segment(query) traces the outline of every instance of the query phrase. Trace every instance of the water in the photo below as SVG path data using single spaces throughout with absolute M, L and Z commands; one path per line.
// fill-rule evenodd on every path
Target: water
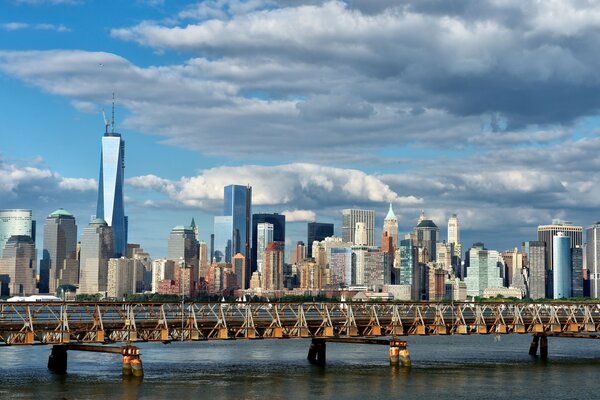
M 310 365 L 306 359 L 310 340 L 259 340 L 217 341 L 169 344 L 149 343 L 140 344 L 145 373 L 143 380 L 121 378 L 120 355 L 89 353 L 70 351 L 67 376 L 54 375 L 45 368 L 51 346 L 10 347 L 0 348 L 0 399 L 185 399 L 299 399 L 316 398 L 339 399 L 583 399 L 597 398 L 598 376 L 600 372 L 600 346 L 595 340 L 581 339 L 549 338 L 549 360 L 545 362 L 528 356 L 531 335 L 505 335 L 498 342 L 494 336 L 457 336 L 407 337 L 413 366 L 410 370 L 389 367 L 387 346 L 327 343 L 327 365 L 323 367 Z

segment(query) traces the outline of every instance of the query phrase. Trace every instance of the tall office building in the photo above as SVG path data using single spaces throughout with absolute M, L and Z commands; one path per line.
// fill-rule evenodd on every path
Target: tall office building
M 553 299 L 567 298 L 571 297 L 572 274 L 571 247 L 570 238 L 561 232 L 558 232 L 553 238 L 553 258 L 552 262 L 553 268 Z
M 552 287 L 553 283 L 552 271 L 553 269 L 553 238 L 558 232 L 562 232 L 566 236 L 570 238 L 570 243 L 571 249 L 582 244 L 582 234 L 583 228 L 580 226 L 574 226 L 571 222 L 554 219 L 550 225 L 542 225 L 538 226 L 538 241 L 544 242 L 546 246 L 546 291 L 547 297 L 552 298 L 554 292 Z
M 584 257 L 583 252 L 583 246 L 577 246 L 571 250 L 571 257 L 572 269 L 571 276 L 572 274 L 571 295 L 573 297 L 583 297 L 583 261 Z
M 257 256 L 256 254 L 257 271 L 263 274 L 264 260 L 264 252 L 267 247 L 270 243 L 274 242 L 273 235 L 273 224 L 267 223 L 258 223 L 257 226 L 257 235 L 256 248 Z
M 464 280 L 467 286 L 467 296 L 482 296 L 485 289 L 490 288 L 499 288 L 503 287 L 503 276 L 504 264 L 500 255 L 497 251 L 484 249 L 483 244 L 475 244 L 469 251 L 469 266 L 467 272 L 467 276 Z
M 246 285 L 245 287 L 247 269 L 246 268 L 246 258 L 240 253 L 238 253 L 232 257 L 232 269 L 236 276 L 236 287 L 239 289 L 247 289 Z
M 313 241 L 322 241 L 326 238 L 334 235 L 334 224 L 328 223 L 312 222 L 308 223 L 307 242 L 307 252 L 306 257 L 310 258 L 313 257 L 312 251 Z
M 362 222 L 357 222 L 356 224 L 354 238 L 355 242 L 353 243 L 358 246 L 367 246 L 368 236 L 366 225 L 366 224 Z
M 102 219 L 97 218 L 91 221 L 85 228 L 81 237 L 80 258 L 80 283 L 78 293 L 83 294 L 90 294 L 105 293 L 107 290 L 108 268 L 108 260 L 113 257 L 114 251 L 114 242 L 112 228 Z
M 528 297 L 532 299 L 537 299 L 544 298 L 546 294 L 546 272 L 545 267 L 546 247 L 545 242 L 539 241 L 529 241 L 523 243 L 523 250 L 525 254 L 527 269 L 526 267 L 527 274 L 525 277 L 526 292 Z
M 174 261 L 176 264 L 183 261 L 186 268 L 191 268 L 193 271 L 192 276 L 197 277 L 199 273 L 198 250 L 199 247 L 194 230 L 191 226 L 186 226 L 180 225 L 173 228 L 171 231 L 168 242 L 168 252 L 167 259 Z
M 124 157 L 125 144 L 120 135 L 114 131 L 114 120 L 111 133 L 109 129 L 108 123 L 102 141 L 96 218 L 105 220 L 112 229 L 114 242 L 113 249 L 115 257 L 127 256 L 128 224 L 126 215 L 125 217 L 123 187 L 124 189 Z
M 462 257 L 462 248 L 460 242 L 460 229 L 459 220 L 457 214 L 453 214 L 448 220 L 447 243 L 451 245 L 453 249 L 454 256 L 458 257 Z
M 349 209 L 345 209 L 341 211 L 343 216 L 342 233 L 342 238 L 344 242 L 356 243 L 355 238 L 356 224 L 360 222 L 364 223 L 367 234 L 367 246 L 374 246 L 375 244 L 374 236 L 375 218 L 375 210 Z
M 4 247 L 6 243 L 11 236 L 22 235 L 31 237 L 35 245 L 36 228 L 35 223 L 32 219 L 32 211 L 25 209 L 5 209 L 0 211 L 0 257 L 2 257 Z
M 8 239 L 4 245 L 5 250 L 3 254 L 0 258 L 0 295 L 18 295 L 23 296 L 37 293 L 36 284 L 37 267 L 36 266 L 37 254 L 34 241 L 29 235 L 13 235 Z
M 594 298 L 600 298 L 600 222 L 598 222 L 586 228 L 586 237 L 585 256 L 586 266 L 589 272 L 588 278 L 590 283 L 590 296 Z
M 42 259 L 40 263 L 40 282 L 39 287 L 40 293 L 55 293 L 58 286 L 62 284 L 69 284 L 74 285 L 78 284 L 78 275 L 78 271 L 76 259 L 77 237 L 77 227 L 74 216 L 66 210 L 61 208 L 48 215 L 44 229 L 44 238 Z M 61 277 L 67 278 L 67 276 L 72 279 L 63 279 L 61 283 Z
M 279 244 L 271 242 L 264 251 L 264 272 L 261 273 L 262 279 L 262 288 L 266 290 L 280 290 L 284 288 L 283 283 L 284 273 L 283 275 L 284 254 Z
M 271 242 L 277 242 L 285 252 L 285 215 L 274 213 L 273 214 L 267 213 L 259 213 L 257 214 L 252 214 L 252 229 L 251 233 L 252 237 L 251 263 L 246 265 L 251 265 L 251 272 L 256 271 L 258 266 L 258 259 L 261 258 L 261 252 L 265 249 L 267 244 Z M 260 246 L 258 244 L 258 224 L 267 223 L 271 224 L 273 228 L 272 233 L 272 237 L 270 241 Z M 252 275 L 249 271 L 248 276 Z
M 392 239 L 393 250 L 398 248 L 398 221 L 392 208 L 392 204 L 390 202 L 389 210 L 384 220 L 383 228 L 383 232 L 388 234 L 386 236 Z
M 439 229 L 435 223 L 431 220 L 426 218 L 424 212 L 422 212 L 415 230 L 416 240 L 416 246 L 425 250 L 425 258 L 421 261 L 425 262 L 436 261 L 436 244 L 439 238 Z
M 251 223 L 251 208 L 252 188 L 249 186 L 235 185 L 224 186 L 224 210 L 223 215 L 232 217 L 232 230 L 231 232 L 232 254 L 242 253 L 245 257 L 250 258 L 250 253 L 251 239 L 250 235 Z M 230 258 L 227 262 L 231 262 Z
M 211 261 L 209 258 L 208 249 L 207 243 L 203 241 L 200 241 L 198 246 L 199 250 L 198 254 L 199 260 L 199 273 L 198 278 L 206 278 L 208 271 L 208 267 Z

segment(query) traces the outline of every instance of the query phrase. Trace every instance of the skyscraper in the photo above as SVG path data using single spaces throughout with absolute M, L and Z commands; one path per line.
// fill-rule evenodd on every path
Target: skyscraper
M 467 272 L 467 276 L 464 280 L 467 286 L 467 292 L 468 296 L 483 296 L 483 291 L 487 288 L 499 288 L 503 287 L 503 276 L 504 264 L 501 257 L 497 251 L 484 249 L 483 244 L 475 244 L 469 251 L 469 266 Z
M 40 293 L 55 293 L 59 284 L 70 284 L 74 285 L 78 283 L 78 276 L 74 274 L 77 270 L 67 272 L 68 278 L 64 275 L 65 270 L 72 269 L 76 264 L 77 226 L 73 215 L 61 208 L 48 215 L 44 229 L 44 238 L 42 259 L 40 265 Z M 60 278 L 64 276 L 66 278 L 60 283 Z
M 274 213 L 273 214 L 267 213 L 252 214 L 252 240 L 251 263 L 246 265 L 251 267 L 251 273 L 257 270 L 257 262 L 261 255 L 261 251 L 263 251 L 267 244 L 271 242 L 276 242 L 284 249 L 285 242 L 286 238 L 285 233 L 285 215 Z M 267 242 L 261 250 L 258 245 L 258 225 L 262 223 L 270 223 L 273 227 L 273 235 L 269 242 Z M 248 272 L 247 276 L 251 276 L 250 272 Z
M 183 267 L 177 264 L 183 261 L 185 268 L 189 268 L 193 270 L 193 276 L 197 277 L 199 273 L 198 242 L 194 231 L 191 226 L 186 226 L 180 225 L 173 228 L 171 231 L 168 242 L 168 252 L 167 259 L 174 261 L 177 267 Z
M 360 222 L 364 223 L 367 233 L 367 246 L 375 246 L 374 234 L 375 220 L 375 210 L 349 209 L 345 209 L 341 211 L 343 216 L 342 233 L 342 238 L 344 242 L 348 242 L 355 243 L 355 237 L 356 223 Z
M 313 257 L 312 251 L 313 241 L 323 241 L 326 237 L 330 237 L 334 235 L 334 224 L 328 223 L 311 222 L 308 223 L 307 242 L 307 257 L 309 258 Z
M 257 241 L 256 248 L 257 256 L 256 254 L 257 271 L 263 274 L 264 258 L 264 252 L 267 247 L 270 243 L 274 242 L 273 236 L 273 232 L 274 228 L 272 223 L 257 223 Z
M 557 219 L 553 219 L 551 225 L 542 225 L 538 226 L 538 240 L 545 243 L 546 255 L 546 295 L 551 299 L 554 291 L 552 287 L 553 283 L 552 273 L 553 269 L 553 238 L 558 232 L 562 232 L 566 236 L 570 238 L 570 244 L 571 248 L 582 245 L 582 234 L 583 228 L 580 226 L 575 226 L 570 222 Z
M 392 204 L 390 202 L 389 210 L 384 220 L 383 228 L 383 232 L 386 232 L 388 237 L 392 238 L 393 249 L 398 249 L 398 222 L 397 218 L 394 213 L 392 208 Z
M 355 242 L 353 243 L 358 246 L 366 246 L 367 244 L 368 238 L 368 234 L 366 226 L 366 224 L 362 222 L 357 222 L 356 224 L 354 238 Z
M 453 214 L 448 221 L 447 241 L 453 248 L 453 255 L 460 258 L 462 254 L 462 250 L 460 242 L 460 227 L 458 218 L 457 214 Z
M 214 237 L 210 236 L 213 243 L 213 258 L 210 262 L 231 262 L 232 252 L 232 236 L 233 226 L 232 222 L 233 218 L 230 216 L 214 216 Z
M 6 242 L 4 246 L 5 251 L 0 258 L 0 295 L 19 295 L 21 296 L 35 294 L 38 292 L 36 288 L 36 280 L 37 270 L 36 266 L 37 254 L 34 242 L 30 236 L 26 235 L 13 235 Z
M 252 189 L 250 186 L 234 185 L 229 185 L 224 188 L 224 209 L 223 216 L 232 216 L 232 254 L 242 253 L 246 258 L 250 257 L 250 238 L 251 208 Z
M 590 291 L 590 296 L 594 298 L 600 298 L 600 221 L 586 228 L 586 246 L 585 250 L 586 266 L 589 271 Z
M 426 256 L 423 262 L 436 261 L 436 246 L 439 236 L 439 229 L 435 223 L 431 220 L 426 218 L 424 212 L 422 212 L 415 230 L 416 236 L 416 246 L 426 250 Z
M 557 299 L 563 298 L 568 298 L 572 296 L 571 288 L 572 282 L 571 244 L 570 242 L 570 238 L 561 232 L 558 232 L 553 238 L 553 258 L 552 262 L 553 268 L 553 287 L 554 289 L 552 298 Z
M 2 257 L 4 246 L 10 237 L 16 235 L 22 235 L 29 236 L 35 242 L 36 231 L 35 226 L 35 221 L 32 220 L 32 211 L 25 209 L 7 209 L 3 210 L 0 210 L 0 257 Z
M 81 239 L 80 262 L 80 284 L 78 293 L 87 294 L 105 293 L 107 290 L 108 268 L 108 262 L 114 253 L 113 245 L 114 241 L 111 227 L 102 219 L 97 218 L 91 221 L 84 230 Z
M 530 298 L 535 299 L 544 298 L 546 293 L 546 286 L 545 257 L 546 253 L 545 248 L 545 242 L 539 241 L 529 241 L 523 243 L 523 251 L 525 252 L 527 269 L 526 283 L 527 293 Z
M 106 130 L 102 139 L 101 157 L 100 166 L 98 196 L 96 218 L 104 219 L 112 229 L 114 242 L 113 249 L 115 257 L 127 256 L 128 224 L 126 215 L 125 217 L 123 188 L 124 186 L 124 150 L 125 144 L 120 135 L 114 131 L 114 122 L 110 133 L 106 123 Z

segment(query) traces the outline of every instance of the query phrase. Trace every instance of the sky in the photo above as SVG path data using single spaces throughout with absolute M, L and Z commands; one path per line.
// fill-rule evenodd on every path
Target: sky
M 398 218 L 401 235 L 413 229 L 421 209 L 439 226 L 445 239 L 447 219 L 456 212 L 460 220 L 463 249 L 480 240 L 490 249 L 503 250 L 537 238 L 536 227 L 558 217 L 585 226 L 600 220 L 600 51 L 600 6 L 593 0 L 528 1 L 522 0 L 355 0 L 351 1 L 231 0 L 184 1 L 167 0 L 0 0 L 0 208 L 31 208 L 38 222 L 38 244 L 46 215 L 61 206 L 76 215 L 80 233 L 95 212 L 104 110 L 110 119 L 112 93 L 116 97 L 115 124 L 125 141 L 126 206 L 130 242 L 141 244 L 154 258 L 165 256 L 170 228 L 196 220 L 202 240 L 210 239 L 214 216 L 222 213 L 223 187 L 231 183 L 253 186 L 253 212 L 276 212 L 286 214 L 288 245 L 306 239 L 307 221 L 332 222 L 340 235 L 343 208 L 376 209 L 377 238 L 390 202 Z

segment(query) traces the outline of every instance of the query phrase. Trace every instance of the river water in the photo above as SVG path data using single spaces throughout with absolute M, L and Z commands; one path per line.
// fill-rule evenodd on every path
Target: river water
M 458 336 L 407 337 L 413 365 L 410 369 L 390 367 L 387 346 L 327 343 L 327 365 L 323 367 L 311 365 L 306 360 L 310 340 L 302 339 L 278 340 L 251 340 L 140 344 L 145 373 L 143 380 L 122 378 L 120 355 L 69 351 L 68 375 L 55 375 L 46 370 L 50 346 L 0 347 L 0 399 L 217 399 L 306 399 L 311 398 L 346 399 L 600 399 L 600 343 L 591 339 L 549 338 L 549 361 L 544 361 L 528 356 L 531 335 L 477 336 Z

